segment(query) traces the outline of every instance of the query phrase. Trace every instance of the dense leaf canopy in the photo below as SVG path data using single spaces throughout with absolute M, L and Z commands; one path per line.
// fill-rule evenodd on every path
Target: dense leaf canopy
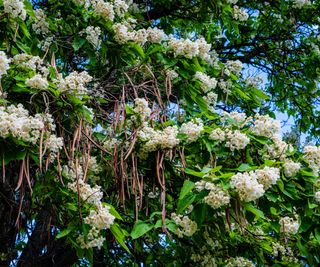
M 320 1 L 302 0 L 253 1 L 231 0 L 156 0 L 152 1 L 58 0 L 31 1 L 25 0 L 0 0 L 0 163 L 0 266 L 296 266 L 317 266 L 320 262 L 320 184 L 318 179 L 320 167 L 320 147 L 315 146 L 320 135 L 319 120 L 320 90 L 319 86 L 320 46 L 319 21 Z M 302 145 L 293 137 L 282 138 L 281 122 L 274 119 L 279 111 L 293 118 L 296 135 L 306 134 L 315 142 Z

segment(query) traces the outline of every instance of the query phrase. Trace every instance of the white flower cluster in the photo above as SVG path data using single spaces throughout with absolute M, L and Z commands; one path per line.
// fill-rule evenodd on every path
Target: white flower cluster
M 79 33 L 82 34 L 86 34 L 86 40 L 96 49 L 98 49 L 100 47 L 101 43 L 100 37 L 101 33 L 101 31 L 100 27 L 97 27 L 89 26 L 84 30 Z
M 270 138 L 274 136 L 275 134 L 279 133 L 281 128 L 280 121 L 273 119 L 267 115 L 262 115 L 256 114 L 255 116 L 255 120 L 253 126 L 251 127 L 251 131 L 255 134 L 261 136 L 270 137 Z
M 34 30 L 36 34 L 41 34 L 45 35 L 49 34 L 49 24 L 46 20 L 46 16 L 43 10 L 42 9 L 38 9 L 34 11 L 35 13 L 35 20 L 32 25 L 32 29 Z
M 238 173 L 232 176 L 231 181 L 230 183 L 231 187 L 235 188 L 241 200 L 247 202 L 253 201 L 261 197 L 265 192 L 263 185 L 258 182 L 256 173 L 254 172 L 246 172 L 242 173 Z
M 103 145 L 103 146 L 107 151 L 112 152 L 117 145 L 121 143 L 120 142 L 117 138 L 110 138 L 110 139 L 105 141 Z
M 179 75 L 175 70 L 171 70 L 167 69 L 165 73 L 167 77 L 171 80 L 173 80 L 179 77 Z
M 62 137 L 58 137 L 55 135 L 50 135 L 45 141 L 45 149 L 47 149 L 51 152 L 53 156 L 57 154 L 59 150 L 63 147 L 63 139 Z
M 245 113 L 242 113 L 234 111 L 232 112 L 223 112 L 222 115 L 221 121 L 224 122 L 228 122 L 228 124 L 231 124 L 237 126 L 241 128 L 251 121 L 252 119 L 251 117 L 247 117 Z
M 216 267 L 218 266 L 215 259 L 210 253 L 207 249 L 205 252 L 207 253 L 203 254 L 197 254 L 193 253 L 191 256 L 191 260 L 196 263 L 197 263 L 197 266 L 206 267 Z
M 33 117 L 34 116 L 29 116 L 29 112 L 20 104 L 17 106 L 11 105 L 7 107 L 1 106 L 0 109 L 0 135 L 3 139 L 11 135 L 15 138 L 28 142 L 35 144 L 39 140 L 41 130 L 45 128 L 43 117 L 41 114 L 37 114 Z
M 217 85 L 217 80 L 214 78 L 209 77 L 208 75 L 202 72 L 197 71 L 194 77 L 202 82 L 202 84 L 201 88 L 204 93 L 206 93 L 211 90 L 215 89 Z
M 298 263 L 299 261 L 294 255 L 294 254 L 291 248 L 289 247 L 285 247 L 282 245 L 278 243 L 274 242 L 272 242 L 272 247 L 273 255 L 274 257 L 278 257 L 280 256 L 282 261 L 292 263 Z
M 54 37 L 52 36 L 48 36 L 38 44 L 38 48 L 42 49 L 41 50 L 46 52 L 50 47 L 52 44 L 54 40 Z
M 303 155 L 303 159 L 307 162 L 309 166 L 313 171 L 314 175 L 318 175 L 320 168 L 320 147 L 309 145 L 308 145 L 304 147 Z
M 221 249 L 222 247 L 221 243 L 217 240 L 214 241 L 210 236 L 208 232 L 206 230 L 203 235 L 203 237 L 206 241 L 207 245 L 202 246 L 197 254 L 192 252 L 191 259 L 193 262 L 197 263 L 197 266 L 208 267 L 216 267 L 218 266 L 215 259 L 212 254 L 210 250 L 214 250 Z
M 205 97 L 204 95 L 204 100 L 205 100 L 209 108 L 213 111 L 216 105 L 218 99 L 218 95 L 217 94 L 213 92 L 209 92 Z
M 85 71 L 78 73 L 77 71 L 73 71 L 75 72 L 70 73 L 67 77 L 58 79 L 57 82 L 57 88 L 63 92 L 65 92 L 70 93 L 75 95 L 81 99 L 84 95 L 88 93 L 86 86 L 91 80 L 92 82 L 92 77 Z
M 79 235 L 79 237 L 77 239 L 78 244 L 79 244 L 82 249 L 89 249 L 95 247 L 97 247 L 99 250 L 102 247 L 105 240 L 105 238 L 101 236 L 100 235 L 100 230 L 93 228 L 91 228 L 86 236 L 84 235 Z
M 241 61 L 237 60 L 235 61 L 227 61 L 224 68 L 224 74 L 226 74 L 228 76 L 232 73 L 236 75 L 239 75 L 242 69 L 243 69 L 243 65 Z
M 163 39 L 164 41 L 165 36 L 164 32 L 161 30 L 156 28 L 152 28 L 144 29 L 134 30 L 128 25 L 126 25 L 121 23 L 117 23 L 113 25 L 113 29 L 115 34 L 115 39 L 118 43 L 123 44 L 130 41 L 143 45 L 148 41 L 152 43 L 160 43 Z
M 191 220 L 190 218 L 186 216 L 178 215 L 176 213 L 172 213 L 171 216 L 172 219 L 180 228 L 177 229 L 176 234 L 179 236 L 177 237 L 183 238 L 183 236 L 191 237 L 197 230 L 197 224 L 196 222 Z
M 77 4 L 82 5 L 88 10 L 91 6 L 95 14 L 96 14 L 106 19 L 113 21 L 116 15 L 120 17 L 123 17 L 126 12 L 128 11 L 129 7 L 129 6 L 125 1 L 121 0 L 114 0 L 113 3 L 107 2 L 103 0 L 73 0 L 73 2 Z
M 200 38 L 194 41 L 192 41 L 189 39 L 177 39 L 171 36 L 171 37 L 168 43 L 169 48 L 173 50 L 176 57 L 177 56 L 185 56 L 185 57 L 190 59 L 194 57 L 199 57 L 205 60 L 210 60 L 211 57 L 209 53 L 212 45 L 207 43 L 204 38 Z
M 316 202 L 320 203 L 320 191 L 316 191 L 318 192 L 315 192 L 315 196 L 314 197 Z
M 139 138 L 143 141 L 148 141 L 144 144 L 142 149 L 144 153 L 155 151 L 158 149 L 171 149 L 178 145 L 180 141 L 177 137 L 178 133 L 178 129 L 177 126 L 169 126 L 165 128 L 161 131 L 159 130 L 155 130 L 145 124 L 144 123 L 144 127 L 140 130 L 138 134 Z
M 235 4 L 239 1 L 237 0 L 227 0 L 227 3 L 231 4 Z
M 84 220 L 85 223 L 92 226 L 94 228 L 100 230 L 108 228 L 113 224 L 115 217 L 110 214 L 110 208 L 109 206 L 105 206 L 99 205 L 97 210 L 90 210 L 90 212 L 89 214 Z
M 114 20 L 115 13 L 112 4 L 103 0 L 95 0 L 97 1 L 92 1 L 93 7 L 96 14 L 106 19 L 108 19 L 112 21 Z
M 85 219 L 84 217 L 84 222 L 92 227 L 89 231 L 89 233 L 85 236 L 80 234 L 77 240 L 80 244 L 81 248 L 86 249 L 96 247 L 100 250 L 105 240 L 105 238 L 100 235 L 100 231 L 104 229 L 108 229 L 114 222 L 115 218 L 114 216 L 110 214 L 110 207 L 108 206 L 104 206 L 101 204 L 97 206 L 95 210 L 91 209 L 89 214 Z
M 142 121 L 144 121 L 148 119 L 151 113 L 151 109 L 149 108 L 147 100 L 143 98 L 137 98 L 135 99 L 134 100 L 134 107 L 133 111 L 139 115 Z
M 228 80 L 224 81 L 226 80 L 220 79 L 218 85 L 219 88 L 223 90 L 224 93 L 228 93 L 232 92 L 230 90 L 233 85 L 232 81 Z
M 297 217 L 295 221 L 293 218 L 286 216 L 279 220 L 280 226 L 280 231 L 286 234 L 296 234 L 298 232 L 300 225 L 297 219 Z
M 258 88 L 263 82 L 263 78 L 260 76 L 255 76 L 251 77 L 247 77 L 245 81 L 245 83 L 247 87 L 251 87 Z
M 204 198 L 204 202 L 210 206 L 214 209 L 217 209 L 230 203 L 230 197 L 228 193 L 222 189 L 222 187 L 213 183 L 204 181 L 203 180 L 195 183 L 196 189 L 197 191 L 201 191 L 205 189 L 209 191 L 209 194 Z
M 293 7 L 301 9 L 302 8 L 305 6 L 307 6 L 311 5 L 311 1 L 309 0 L 292 0 L 293 4 Z
M 225 146 L 229 148 L 230 148 L 231 151 L 244 149 L 249 143 L 250 141 L 246 134 L 242 133 L 238 130 L 232 131 L 234 130 L 228 130 L 230 129 L 223 130 L 220 128 L 216 128 L 211 133 L 210 132 L 209 139 L 221 142 L 226 141 L 226 142 Z
M 10 60 L 3 51 L 0 51 L 0 81 L 2 76 L 7 74 L 7 70 L 11 67 L 9 66 Z
M 284 170 L 284 172 L 285 176 L 290 177 L 294 177 L 299 171 L 301 167 L 301 163 L 295 162 L 291 160 L 286 160 L 283 166 Z
M 26 85 L 32 88 L 38 89 L 40 90 L 44 90 L 48 88 L 49 86 L 49 84 L 46 78 L 42 77 L 42 75 L 38 74 L 37 74 L 30 78 L 26 79 Z
M 213 130 L 212 131 L 209 136 L 209 139 L 222 142 L 225 141 L 226 137 L 225 131 L 220 128 L 217 128 Z
M 18 54 L 13 57 L 12 61 L 17 67 L 28 70 L 39 71 L 44 77 L 48 76 L 49 72 L 49 69 L 44 64 L 42 59 L 38 56 L 34 56 L 23 53 L 24 54 Z
M 270 138 L 272 139 L 273 143 L 269 145 L 265 145 L 266 152 L 268 152 L 264 155 L 266 158 L 275 159 L 284 159 L 286 158 L 286 154 L 287 152 L 290 153 L 293 151 L 293 146 L 290 144 L 288 144 L 282 140 L 280 136 L 276 135 Z
M 86 183 L 81 179 L 80 175 L 78 181 L 79 182 L 75 181 L 68 183 L 68 188 L 73 192 L 77 193 L 78 191 L 78 186 L 79 188 L 79 194 L 82 200 L 89 203 L 97 205 L 99 205 L 103 196 L 103 194 L 100 186 L 96 185 L 93 187 Z
M 277 180 L 280 179 L 280 172 L 279 168 L 265 166 L 263 169 L 259 169 L 255 171 L 255 173 L 257 177 L 257 181 L 261 184 L 263 185 L 264 189 L 265 190 L 269 189 L 272 185 L 276 184 Z
M 224 266 L 227 267 L 255 267 L 255 265 L 249 260 L 245 258 L 241 257 L 235 257 L 237 258 L 232 258 L 228 260 L 226 265 Z
M 230 148 L 231 151 L 244 149 L 249 143 L 250 141 L 246 134 L 242 133 L 238 130 L 233 131 L 229 130 L 226 130 L 226 137 L 227 141 L 225 145 L 226 145 L 226 147 Z
M 26 9 L 25 11 L 23 0 L 3 0 L 4 12 L 9 14 L 14 18 L 18 18 L 18 17 L 23 20 L 27 19 L 26 18 Z
M 244 10 L 240 8 L 236 5 L 233 8 L 233 18 L 239 21 L 244 22 L 242 21 L 247 21 L 249 17 L 248 13 Z
M 273 185 L 280 179 L 280 172 L 279 168 L 265 166 L 263 169 L 260 169 L 253 171 L 235 174 L 231 179 L 230 183 L 232 187 L 236 188 L 237 191 L 241 200 L 248 202 L 260 198 L 264 194 L 265 190 L 269 189 Z
M 81 233 L 77 239 L 82 249 L 86 249 L 96 247 L 101 248 L 105 239 L 105 238 L 100 235 L 100 230 L 109 228 L 114 222 L 115 218 L 110 212 L 110 207 L 104 205 L 101 201 L 103 197 L 103 194 L 100 186 L 96 185 L 92 187 L 87 183 L 83 179 L 83 169 L 80 165 L 76 171 L 74 167 L 74 164 L 70 164 L 70 166 L 63 166 L 63 174 L 68 177 L 70 181 L 67 185 L 70 190 L 75 193 L 78 193 L 82 200 L 93 205 L 92 209 L 90 209 L 88 216 L 84 218 L 84 222 L 91 227 L 87 235 L 81 235 Z M 100 171 L 93 156 L 93 160 L 90 164 L 90 159 L 89 161 L 88 168 L 95 172 Z
M 203 123 L 201 119 L 196 119 L 195 122 L 190 121 L 182 124 L 180 129 L 180 133 L 188 135 L 187 136 L 187 142 L 191 143 L 197 140 L 201 134 L 201 131 L 203 131 Z

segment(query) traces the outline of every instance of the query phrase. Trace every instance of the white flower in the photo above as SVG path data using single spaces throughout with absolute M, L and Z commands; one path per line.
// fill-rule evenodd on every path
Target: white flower
M 173 80 L 179 77 L 179 74 L 174 70 L 166 70 L 166 72 L 165 72 L 167 77 L 171 80 Z
M 267 145 L 265 145 L 265 150 L 266 148 L 267 152 L 264 156 L 267 158 L 274 159 L 284 159 L 286 158 L 286 154 L 287 152 L 291 153 L 293 150 L 293 148 L 291 144 L 287 144 L 286 142 L 282 141 L 280 136 L 276 135 L 271 137 L 273 144 Z
M 259 169 L 255 171 L 255 173 L 257 176 L 257 178 L 258 182 L 264 186 L 264 190 L 266 190 L 271 187 L 271 185 L 277 184 L 276 183 L 279 178 L 280 180 L 280 172 L 279 168 L 265 166 L 263 169 Z
M 230 148 L 231 151 L 244 149 L 250 141 L 246 134 L 242 133 L 238 130 L 234 130 L 236 131 L 226 131 L 226 137 L 227 141 L 226 143 L 226 147 Z
M 303 159 L 307 162 L 309 166 L 313 171 L 314 175 L 318 175 L 320 167 L 320 147 L 309 145 L 304 147 L 303 155 Z
M 222 189 L 222 187 L 209 182 L 207 182 L 205 186 L 206 189 L 210 191 L 208 195 L 204 198 L 204 202 L 210 206 L 214 209 L 217 209 L 228 204 L 230 201 L 230 197 L 228 193 Z
M 37 74 L 31 78 L 26 79 L 26 85 L 32 88 L 38 89 L 40 90 L 44 90 L 48 88 L 49 86 L 49 84 L 46 78 L 43 78 L 41 75 Z
M 210 133 L 209 138 L 209 139 L 223 142 L 223 140 L 224 142 L 226 138 L 226 134 L 221 128 L 217 128 L 215 129 Z
M 177 56 L 183 56 L 187 58 L 199 57 L 205 60 L 210 60 L 211 58 L 209 52 L 211 48 L 211 44 L 207 43 L 204 38 L 197 39 L 196 41 L 192 41 L 188 39 L 176 39 L 175 37 L 171 36 L 170 37 L 168 44 L 169 48 L 173 50 L 176 57 Z
M 189 143 L 193 142 L 197 140 L 201 134 L 201 131 L 203 131 L 203 124 L 201 120 L 197 118 L 195 122 L 190 121 L 186 123 L 183 123 L 180 129 L 180 133 L 188 135 L 187 136 L 187 140 Z
M 72 93 L 74 94 L 81 99 L 83 95 L 87 94 L 88 92 L 86 86 L 92 79 L 92 77 L 85 71 L 79 73 L 75 71 L 74 71 L 64 78 L 61 78 L 55 82 L 57 82 L 57 87 L 60 91 L 65 92 Z
M 237 258 L 232 258 L 228 260 L 226 265 L 224 266 L 227 267 L 255 267 L 255 265 L 249 260 L 245 258 L 241 257 L 235 257 Z
M 250 128 L 253 133 L 257 135 L 268 137 L 272 137 L 280 132 L 281 127 L 280 122 L 280 121 L 273 119 L 267 115 L 262 115 L 256 114 L 255 117 L 254 125 Z
M 7 107 L 0 106 L 0 136 L 5 139 L 8 135 L 12 135 L 15 138 L 30 143 L 35 144 L 39 140 L 40 136 L 42 130 L 44 130 L 45 124 L 48 124 L 48 128 L 54 131 L 54 127 L 51 122 L 46 120 L 51 117 L 45 116 L 38 114 L 34 116 L 29 116 L 29 112 L 20 104 L 16 105 L 18 106 L 11 105 Z
M 164 40 L 165 37 L 165 33 L 161 30 L 157 28 L 150 28 L 150 26 L 147 30 L 147 36 L 148 36 L 147 38 L 149 42 L 154 43 L 159 43 L 163 40 Z
M 297 162 L 293 162 L 292 160 L 286 160 L 283 166 L 284 170 L 284 172 L 285 176 L 290 177 L 292 177 L 296 175 L 299 171 L 301 167 L 301 164 Z
M 246 86 L 251 87 L 255 87 L 255 88 L 259 87 L 260 84 L 263 83 L 263 78 L 260 76 L 253 76 L 255 77 L 250 77 L 246 78 L 245 82 Z
M 234 111 L 232 112 L 223 112 L 222 115 L 221 121 L 223 122 L 227 122 L 242 128 L 244 126 L 248 123 L 251 122 L 252 118 L 251 117 L 247 117 L 245 113 L 242 113 Z
M 3 75 L 7 74 L 7 70 L 11 67 L 9 66 L 10 60 L 3 51 L 0 51 L 0 80 Z
M 142 121 L 144 121 L 148 119 L 151 113 L 151 109 L 148 107 L 148 103 L 146 99 L 142 98 L 137 98 L 135 99 L 134 100 L 134 107 L 133 111 L 138 114 L 139 114 Z
M 281 218 L 279 222 L 280 224 L 280 231 L 284 233 L 291 234 L 296 234 L 298 232 L 300 225 L 298 221 L 293 219 L 293 218 L 287 216 L 282 218 Z
M 32 29 L 38 34 L 41 34 L 46 35 L 50 32 L 49 29 L 49 24 L 46 20 L 46 16 L 43 10 L 42 9 L 38 9 L 34 11 L 35 13 L 35 20 L 32 25 Z
M 125 1 L 121 0 L 115 0 L 114 3 L 114 8 L 115 12 L 119 17 L 123 17 L 126 12 L 128 11 L 129 7 L 129 6 Z
M 316 192 L 314 197 L 316 202 L 320 203 L 320 191 L 318 191 Z
M 100 205 L 94 210 L 90 210 L 90 211 L 89 215 L 85 218 L 84 217 L 84 221 L 87 225 L 88 224 L 94 228 L 100 230 L 108 228 L 110 228 L 110 227 L 114 222 L 115 217 L 111 214 L 110 213 L 110 207 L 108 206 L 104 206 Z
M 24 9 L 24 5 L 23 0 L 3 0 L 4 12 L 9 14 L 14 18 L 18 18 L 18 17 L 23 20 L 27 19 L 26 18 L 26 10 Z
M 178 130 L 177 126 L 170 126 L 166 127 L 163 131 L 157 130 L 159 131 L 156 131 L 150 127 L 149 127 L 145 125 L 144 126 L 141 130 L 138 135 L 141 140 L 146 141 L 147 141 L 143 146 L 143 151 L 147 153 L 150 152 L 155 151 L 158 149 L 171 149 L 178 145 L 180 141 L 177 137 L 178 131 Z
M 232 187 L 236 188 L 236 190 L 239 195 L 240 199 L 246 202 L 252 201 L 257 199 L 261 197 L 265 192 L 265 191 L 262 184 L 260 184 L 257 180 L 257 175 L 253 172 L 247 173 L 249 172 L 245 172 L 243 173 L 238 173 L 232 176 L 231 181 L 230 183 Z
M 310 0 L 292 0 L 293 4 L 293 7 L 301 9 L 302 8 L 305 6 L 308 6 L 312 4 Z
M 111 21 L 113 21 L 115 16 L 113 6 L 111 3 L 103 1 L 104 0 L 95 0 L 97 1 L 93 1 L 93 7 L 96 14 L 106 19 L 108 19 Z
M 209 92 L 205 97 L 204 95 L 204 100 L 205 100 L 208 106 L 214 108 L 216 105 L 218 99 L 218 95 L 217 94 L 213 92 Z
M 240 21 L 247 21 L 249 17 L 248 13 L 245 10 L 241 9 L 236 5 L 233 8 L 233 18 Z
M 206 93 L 211 90 L 215 89 L 217 85 L 217 80 L 214 78 L 209 77 L 209 76 L 204 73 L 197 71 L 194 77 L 202 82 L 202 84 L 201 88 L 204 93 Z
M 88 26 L 84 31 L 80 32 L 80 34 L 85 33 L 86 35 L 86 40 L 93 45 L 95 49 L 99 48 L 99 47 L 101 43 L 100 37 L 101 33 L 101 31 L 100 27 L 98 27 Z
M 63 146 L 63 138 L 61 137 L 57 137 L 57 136 L 52 134 L 52 135 L 48 136 L 50 137 L 46 139 L 44 143 L 45 143 L 46 148 L 52 152 L 53 153 L 57 153 Z
M 172 220 L 181 228 L 177 229 L 177 230 L 176 234 L 181 238 L 184 236 L 190 237 L 191 236 L 197 231 L 197 223 L 193 221 L 186 216 L 178 215 L 174 213 L 172 213 L 171 216 Z
M 243 69 L 243 65 L 241 61 L 237 60 L 235 61 L 227 61 L 225 65 L 224 73 L 229 76 L 232 73 L 236 75 L 239 75 L 242 69 Z

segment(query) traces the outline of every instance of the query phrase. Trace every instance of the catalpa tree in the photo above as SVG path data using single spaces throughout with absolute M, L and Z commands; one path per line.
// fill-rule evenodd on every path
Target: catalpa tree
M 317 266 L 320 261 L 320 184 L 318 179 L 320 168 L 320 148 L 316 146 L 319 130 L 318 88 L 320 55 L 318 30 L 320 2 L 307 0 L 248 1 L 226 0 L 211 1 L 157 0 L 152 1 L 56 0 L 0 0 L 0 217 L 0 266 L 281 266 Z M 281 111 L 294 118 L 295 132 L 307 134 L 313 142 L 306 142 L 303 146 L 289 138 L 282 138 L 281 122 L 275 119 L 275 111 Z

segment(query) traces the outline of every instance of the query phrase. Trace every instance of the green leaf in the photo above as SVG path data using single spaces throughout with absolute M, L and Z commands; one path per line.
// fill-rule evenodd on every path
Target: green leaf
M 86 39 L 82 38 L 78 36 L 77 36 L 74 40 L 72 44 L 73 49 L 76 51 L 77 51 L 86 43 Z
M 178 200 L 177 209 L 177 213 L 180 214 L 182 212 L 188 207 L 192 204 L 195 199 L 196 195 L 192 194 L 189 194 L 187 195 L 183 198 Z
M 130 254 L 131 254 L 130 250 L 129 249 L 125 243 L 125 237 L 127 236 L 127 232 L 124 230 L 120 228 L 119 224 L 115 223 L 111 225 L 110 229 L 115 238 L 124 249 Z
M 107 203 L 102 203 L 105 205 L 111 208 L 109 210 L 110 212 L 115 218 L 123 221 L 122 217 L 121 216 L 112 205 Z
M 56 239 L 59 239 L 68 235 L 72 230 L 73 229 L 68 228 L 62 231 L 58 234 L 57 233 Z
M 186 180 L 184 183 L 180 193 L 179 198 L 180 200 L 184 198 L 190 191 L 191 193 L 191 190 L 195 187 L 195 183 L 191 182 L 190 180 Z
M 140 220 L 136 222 L 130 235 L 134 239 L 136 239 L 142 236 L 148 232 L 153 229 L 153 225 L 148 224 L 143 221 L 140 221 Z
M 250 203 L 245 203 L 244 206 L 245 210 L 246 210 L 252 213 L 256 216 L 256 219 L 263 218 L 261 219 L 265 219 L 264 213 L 260 210 L 256 208 Z
M 244 164 L 244 163 L 240 165 L 237 170 L 242 172 L 247 171 L 253 170 L 252 169 L 252 167 L 248 164 Z

